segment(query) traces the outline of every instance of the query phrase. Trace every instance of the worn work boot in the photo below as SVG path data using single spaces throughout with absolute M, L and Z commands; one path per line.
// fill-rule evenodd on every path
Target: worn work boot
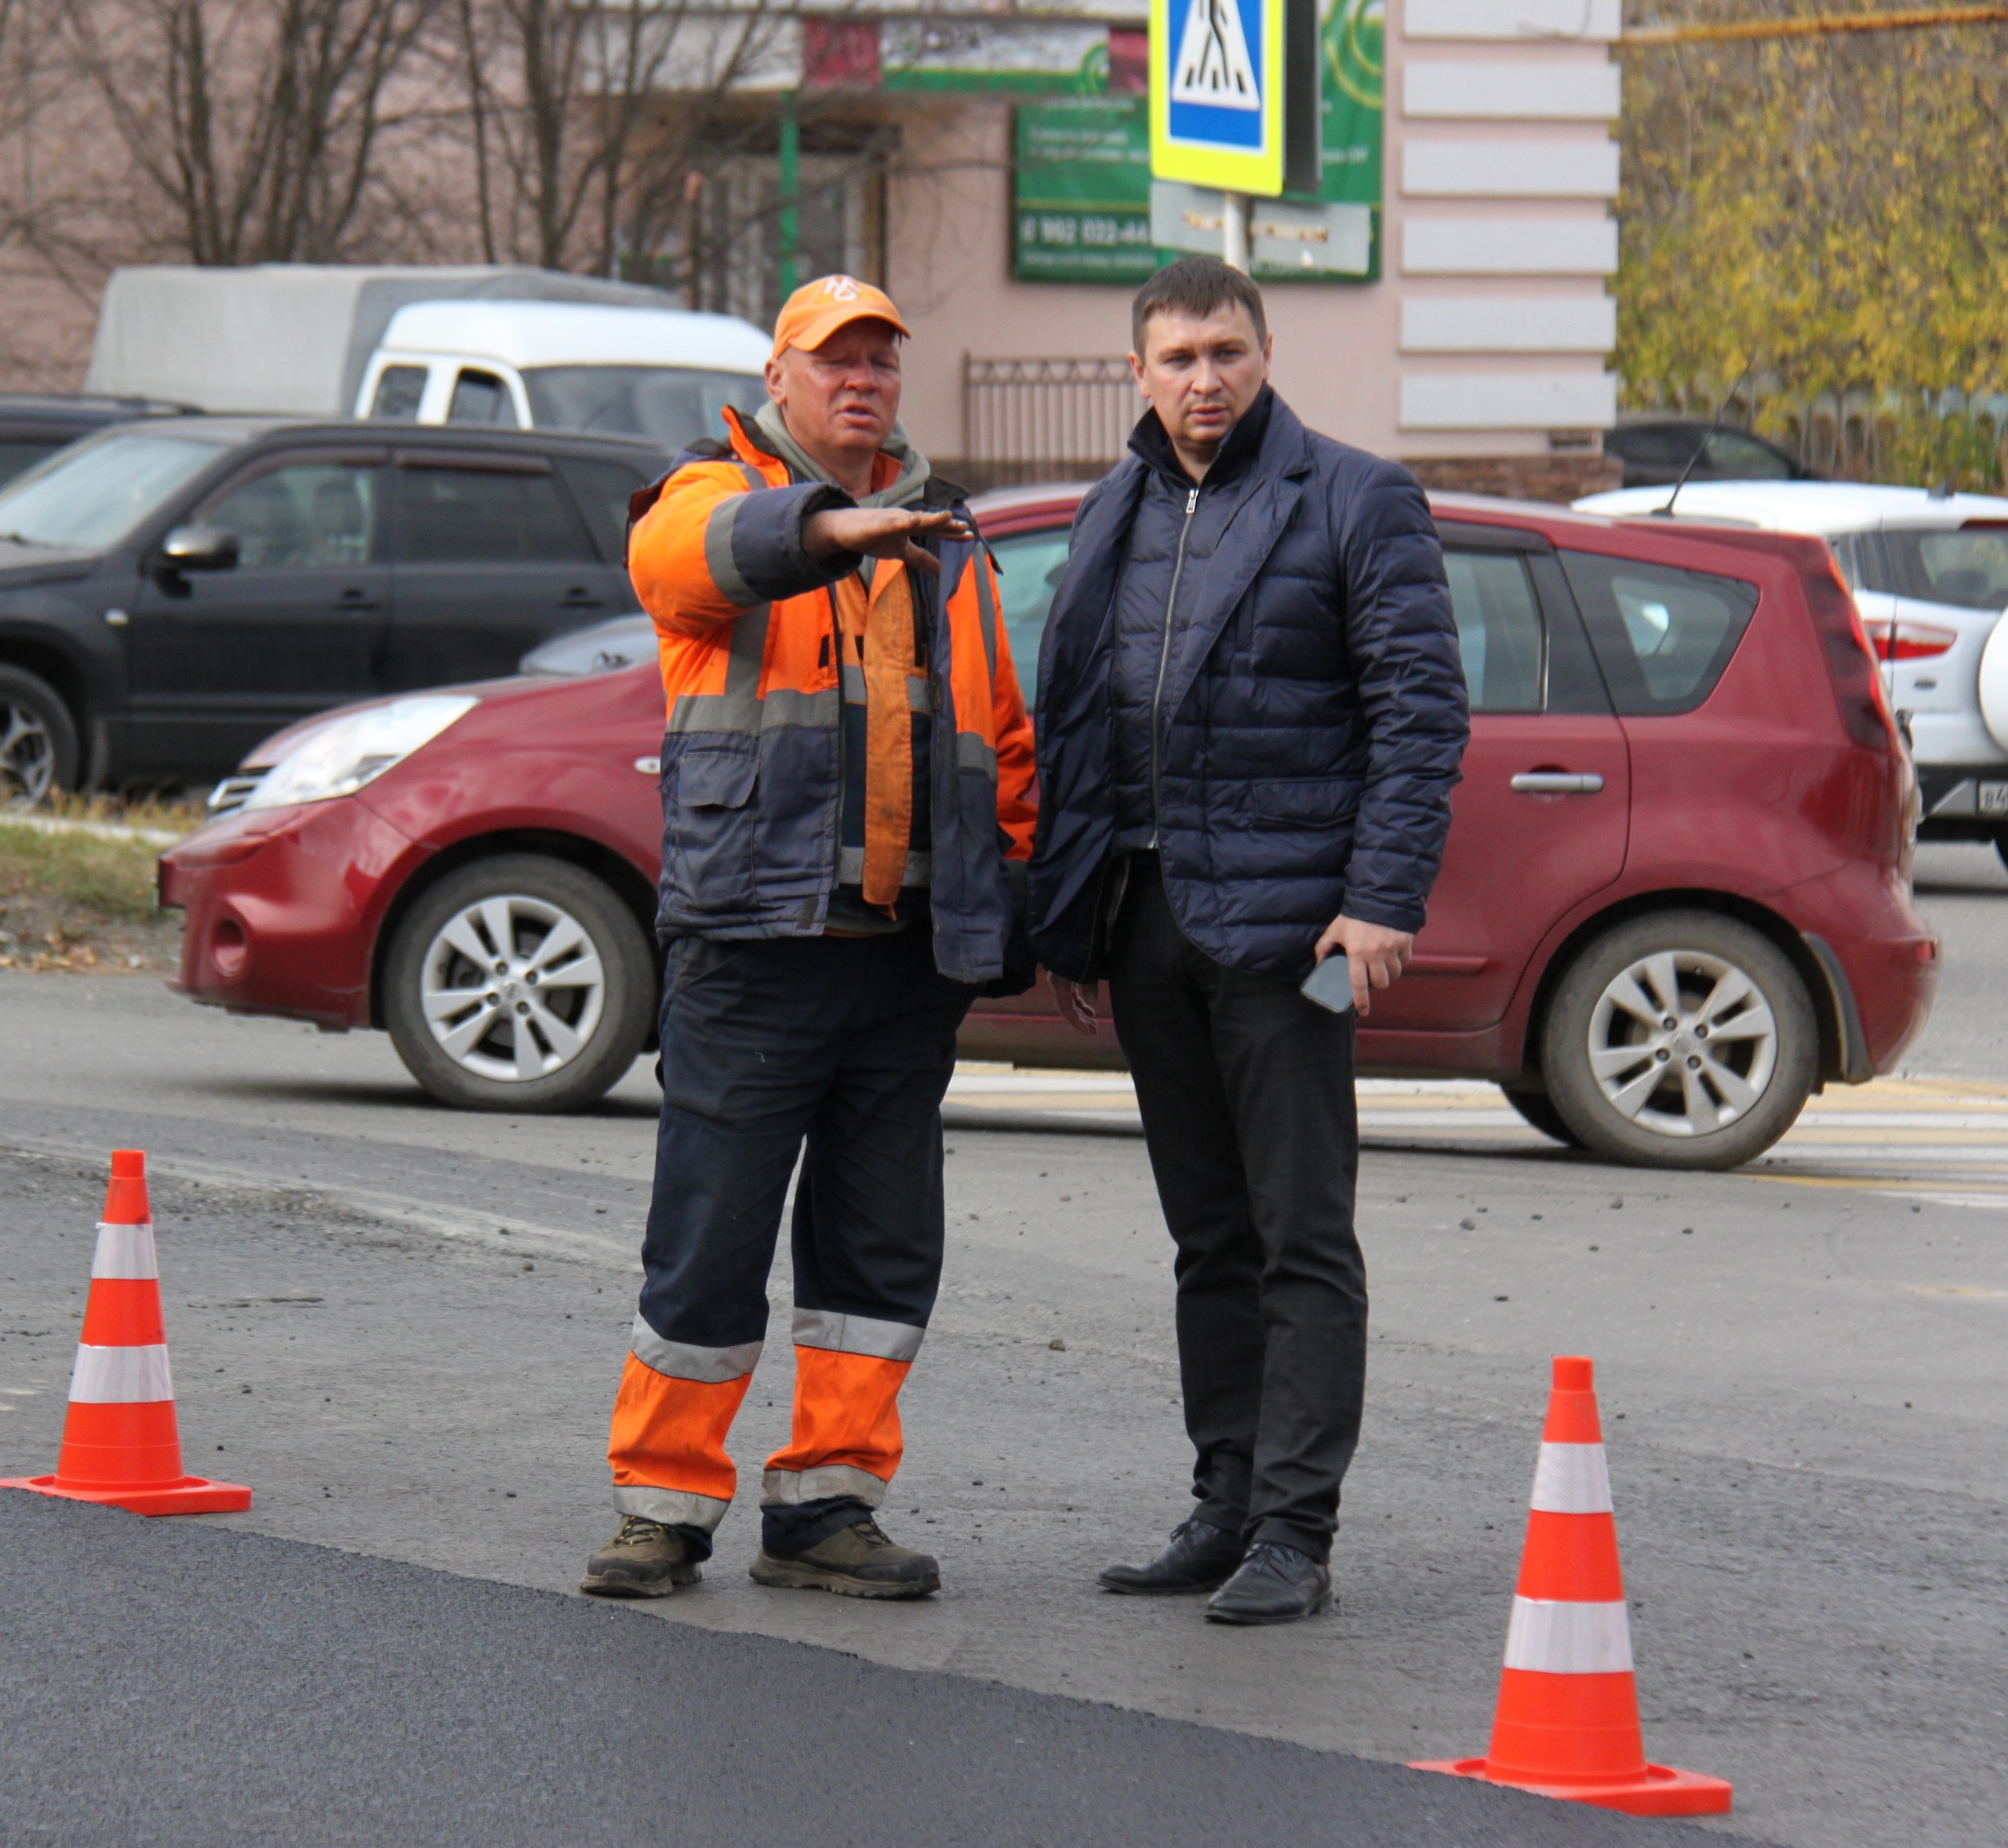
M 1168 1545 L 1153 1559 L 1140 1564 L 1114 1563 L 1099 1573 L 1097 1582 L 1105 1589 L 1123 1594 L 1153 1595 L 1189 1594 L 1213 1591 L 1226 1581 L 1240 1564 L 1246 1550 L 1239 1536 L 1193 1516 L 1173 1530 Z
M 1244 1563 L 1208 1602 L 1205 1615 L 1212 1621 L 1243 1625 L 1275 1624 L 1297 1621 L 1327 1610 L 1333 1600 L 1329 1567 L 1308 1554 L 1279 1542 L 1259 1541 L 1250 1549 Z
M 591 1557 L 580 1588 L 584 1593 L 613 1597 L 646 1597 L 665 1595 L 699 1581 L 701 1575 L 688 1540 L 667 1526 L 642 1517 L 625 1515 L 611 1541 Z
M 873 1519 L 856 1521 L 798 1555 L 776 1555 L 762 1548 L 749 1570 L 755 1581 L 772 1588 L 824 1590 L 844 1595 L 884 1600 L 911 1600 L 924 1597 L 940 1589 L 938 1563 L 932 1557 L 898 1546 L 885 1536 Z

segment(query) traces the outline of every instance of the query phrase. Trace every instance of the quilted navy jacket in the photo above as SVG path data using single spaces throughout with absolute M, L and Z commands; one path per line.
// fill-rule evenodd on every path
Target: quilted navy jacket
M 1441 859 L 1468 721 L 1457 639 L 1439 544 L 1424 494 L 1406 469 L 1307 431 L 1286 405 L 1265 391 L 1259 446 L 1224 479 L 1211 471 L 1199 494 L 1213 543 L 1180 588 L 1158 697 L 1154 817 L 1169 902 L 1188 939 L 1224 966 L 1299 978 L 1310 969 L 1316 938 L 1338 914 L 1414 932 Z M 1130 553 L 1148 478 L 1177 465 L 1153 413 L 1132 438 L 1132 453 L 1082 501 L 1043 639 L 1036 730 L 1041 808 L 1029 883 L 1033 944 L 1047 968 L 1077 980 L 1098 975 L 1097 915 L 1119 820 L 1112 685 L 1123 605 L 1134 610 L 1138 571 L 1170 595 L 1170 572 L 1155 545 Z

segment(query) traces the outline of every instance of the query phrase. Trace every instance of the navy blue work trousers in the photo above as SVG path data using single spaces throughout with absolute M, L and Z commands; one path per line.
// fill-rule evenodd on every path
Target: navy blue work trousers
M 789 1182 L 801 1159 L 791 1228 L 797 1344 L 908 1362 L 917 1349 L 937 1292 L 944 1242 L 940 1104 L 954 1067 L 957 1033 L 975 991 L 938 973 L 925 917 L 897 934 L 729 941 L 682 938 L 668 948 L 660 1020 L 662 1099 L 654 1188 L 642 1252 L 642 1319 L 673 1352 L 737 1350 L 762 1341 L 769 1320 L 766 1290 Z M 858 1512 L 842 1494 L 775 1504 L 771 1484 L 762 1525 L 771 1550 L 796 1551 Z

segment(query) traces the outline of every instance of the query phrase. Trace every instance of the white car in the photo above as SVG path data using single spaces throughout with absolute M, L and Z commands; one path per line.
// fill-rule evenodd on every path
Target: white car
M 2008 602 L 2008 498 L 1842 482 L 1693 482 L 1679 489 L 1672 518 L 1811 534 L 1827 539 L 1853 593 L 1896 710 L 1907 719 L 1922 791 L 1923 839 L 1990 839 L 2008 861 L 2008 631 L 1999 620 Z M 1653 515 L 1666 505 L 1671 489 L 1663 486 L 1602 493 L 1574 502 L 1576 508 L 1607 515 Z

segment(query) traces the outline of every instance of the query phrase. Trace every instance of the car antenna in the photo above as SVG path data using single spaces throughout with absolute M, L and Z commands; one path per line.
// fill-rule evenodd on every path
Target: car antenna
M 1721 426 L 1722 420 L 1754 366 L 1754 352 L 1729 392 L 1719 405 L 1707 430 L 1693 451 L 1664 504 L 1651 510 L 1651 517 L 1672 518 L 1674 504 L 1705 450 L 1709 440 Z

